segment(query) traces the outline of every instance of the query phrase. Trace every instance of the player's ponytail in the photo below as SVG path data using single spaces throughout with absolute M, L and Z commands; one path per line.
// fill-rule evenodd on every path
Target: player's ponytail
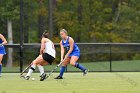
M 42 37 L 47 38 L 49 37 L 49 33 L 45 31 L 42 35 Z

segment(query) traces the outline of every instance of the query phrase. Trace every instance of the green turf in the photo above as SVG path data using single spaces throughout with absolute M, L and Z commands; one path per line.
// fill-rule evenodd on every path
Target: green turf
M 112 71 L 140 71 L 140 66 L 139 68 L 140 64 L 140 60 L 130 60 L 126 61 L 112 61 Z M 79 63 L 81 64 L 87 68 L 91 71 L 110 71 L 110 63 L 109 61 L 105 61 L 103 62 L 89 62 Z M 10 67 L 12 68 L 3 67 L 3 72 L 19 72 L 20 70 L 20 68 L 18 67 Z M 56 68 L 56 64 L 52 64 L 54 65 L 49 65 L 45 66 L 45 71 L 49 71 L 53 69 L 55 66 Z M 80 71 L 80 70 L 72 66 L 68 65 L 67 71 Z M 60 69 L 57 69 L 58 72 Z M 25 65 L 24 69 L 26 67 Z
M 90 73 L 86 76 L 84 77 L 83 78 L 82 73 L 65 73 L 65 79 L 61 80 L 54 80 L 53 77 L 54 77 L 59 73 L 54 73 L 48 80 L 41 82 L 39 80 L 39 74 L 37 73 L 33 73 L 33 77 L 37 79 L 34 81 L 31 80 L 27 81 L 20 78 L 19 77 L 19 73 L 3 73 L 3 75 L 0 79 L 0 93 L 140 93 L 140 73 L 133 72 L 129 73 L 124 72 L 120 73 L 108 73 L 104 72 L 106 73 Z

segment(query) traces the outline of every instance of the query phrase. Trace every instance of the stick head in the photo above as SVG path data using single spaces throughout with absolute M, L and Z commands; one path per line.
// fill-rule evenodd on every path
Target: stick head
M 47 74 L 46 79 L 49 77 Z

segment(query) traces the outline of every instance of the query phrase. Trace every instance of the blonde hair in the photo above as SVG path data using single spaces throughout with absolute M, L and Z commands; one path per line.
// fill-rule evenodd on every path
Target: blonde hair
M 62 29 L 61 28 L 60 32 L 64 32 L 64 33 L 68 34 L 67 31 L 68 30 Z

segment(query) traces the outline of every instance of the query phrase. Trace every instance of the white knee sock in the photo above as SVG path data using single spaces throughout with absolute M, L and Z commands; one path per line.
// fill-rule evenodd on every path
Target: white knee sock
M 44 70 L 43 66 L 39 65 L 36 67 L 38 67 L 38 71 L 39 69 L 41 76 L 44 72 Z
M 36 66 L 34 65 L 32 65 L 28 72 L 26 76 L 31 76 L 32 72 L 35 70 Z

